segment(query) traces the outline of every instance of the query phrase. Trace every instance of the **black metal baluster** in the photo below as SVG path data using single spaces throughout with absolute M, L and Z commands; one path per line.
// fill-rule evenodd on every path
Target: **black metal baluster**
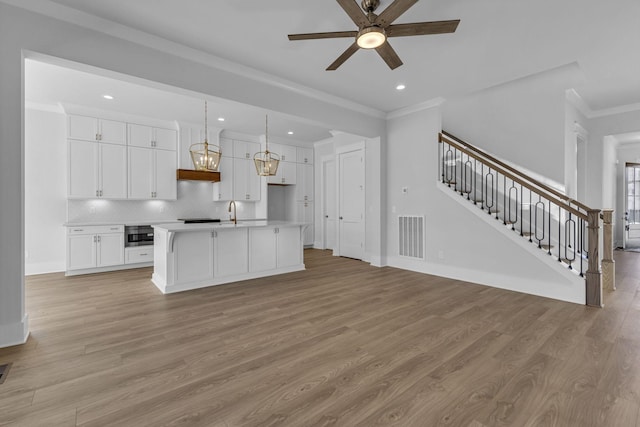
M 477 159 L 474 158 L 474 162 L 473 181 L 474 185 L 473 186 L 473 192 L 474 196 L 473 199 L 474 205 L 477 205 L 477 196 L 478 198 L 477 191 Z
M 561 262 L 561 251 L 560 253 L 561 247 L 561 220 L 560 222 L 561 216 L 561 207 L 562 206 L 558 205 L 558 214 L 559 212 L 558 219 L 558 261 Z M 566 245 L 566 240 L 565 243 Z
M 583 259 L 582 252 L 583 254 L 584 236 L 583 228 L 584 224 L 584 219 L 580 218 L 579 219 L 578 221 L 579 225 L 578 229 L 579 235 L 578 244 L 580 248 L 579 252 L 580 256 L 580 277 L 584 277 L 583 268 Z
M 529 242 L 533 242 L 532 237 L 532 206 L 533 208 L 532 199 L 532 193 L 530 189 L 529 192 L 529 218 Z
M 499 210 L 499 171 L 497 170 L 494 172 L 496 173 L 495 196 L 496 196 L 495 201 L 496 199 L 495 208 L 495 216 L 496 220 L 499 220 L 499 214 L 498 216 Z
M 484 184 L 485 186 L 484 179 L 484 163 L 481 162 L 481 209 L 484 210 L 485 206 L 485 201 Z
M 548 255 L 551 255 L 551 210 L 551 202 L 549 199 L 548 204 L 549 204 L 548 221 L 549 234 L 548 241 Z
M 569 219 L 565 223 L 565 260 L 569 265 L 568 269 L 573 269 L 572 264 L 576 258 L 575 244 L 576 238 L 576 225 L 575 221 L 571 218 L 571 213 L 569 213 Z M 573 240 L 573 251 L 569 251 L 572 247 L 571 243 Z
M 452 179 L 451 175 L 452 167 L 453 169 L 452 163 L 454 159 L 454 155 L 452 150 L 451 149 L 451 145 L 449 145 L 449 148 L 445 155 L 446 161 L 446 167 L 445 171 L 446 177 L 445 177 L 448 187 L 451 187 L 451 183 Z
M 542 248 L 542 242 L 545 236 L 544 220 L 545 208 L 545 204 L 541 201 L 541 197 L 539 195 L 539 199 L 535 206 L 535 229 L 534 227 L 535 238 L 538 242 L 538 248 Z M 542 210 L 541 214 L 542 222 L 542 229 L 539 235 L 538 228 L 539 223 L 538 218 L 538 213 L 540 209 Z
M 523 187 L 520 183 L 520 232 L 521 238 L 523 235 L 523 217 L 524 219 L 523 212 Z
M 489 167 L 485 182 L 485 190 L 487 201 L 486 205 L 488 214 L 491 215 L 491 209 L 493 208 L 495 200 L 494 199 L 493 187 L 494 181 L 493 174 L 491 174 L 491 168 Z M 491 180 L 491 188 L 489 188 L 489 177 Z M 491 197 L 491 204 L 489 204 L 489 194 Z
M 515 186 L 515 182 L 512 178 L 512 185 L 509 189 L 509 195 L 508 199 L 509 205 L 509 209 L 508 220 L 511 225 L 513 230 L 515 231 L 515 224 L 519 221 L 518 214 L 518 192 Z M 512 194 L 516 195 L 514 201 L 515 205 L 512 210 Z M 515 213 L 515 218 L 512 217 L 512 213 Z

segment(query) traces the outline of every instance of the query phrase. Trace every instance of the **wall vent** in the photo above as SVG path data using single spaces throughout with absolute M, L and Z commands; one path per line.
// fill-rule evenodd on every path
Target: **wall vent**
M 416 216 L 402 215 L 398 217 L 399 219 L 399 255 L 405 257 L 420 259 L 424 259 L 425 249 L 425 229 L 424 224 L 425 220 L 424 216 Z

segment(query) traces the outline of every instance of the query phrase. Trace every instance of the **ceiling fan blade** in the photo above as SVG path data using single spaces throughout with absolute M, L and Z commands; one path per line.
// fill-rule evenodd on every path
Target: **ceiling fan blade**
M 405 12 L 419 0 L 395 0 L 392 4 L 387 7 L 376 19 L 375 23 L 383 27 L 383 28 L 389 25 L 396 19 Z
M 357 26 L 360 28 L 370 24 L 368 19 L 364 12 L 355 0 L 336 0 Z
M 387 41 L 380 46 L 376 50 L 382 58 L 392 70 L 402 65 L 403 63 L 395 51 Z
M 352 37 L 356 37 L 358 31 L 342 31 L 340 32 L 326 32 L 318 33 L 296 34 L 292 34 L 288 35 L 289 40 L 303 40 L 316 39 L 337 38 Z
M 455 32 L 460 21 L 461 20 L 450 20 L 446 21 L 438 21 L 418 23 L 397 24 L 388 26 L 385 30 L 388 37 L 397 37 L 423 35 L 436 34 L 451 33 Z
M 341 54 L 326 70 L 328 71 L 335 70 L 354 54 L 355 52 L 359 50 L 359 46 L 355 42 Z

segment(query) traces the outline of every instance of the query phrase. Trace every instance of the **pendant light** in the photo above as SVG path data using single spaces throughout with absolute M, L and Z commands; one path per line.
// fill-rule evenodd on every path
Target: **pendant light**
M 265 116 L 265 152 L 259 152 L 254 155 L 254 161 L 258 176 L 274 176 L 276 175 L 280 159 L 279 155 L 268 150 L 268 115 Z
M 203 143 L 192 144 L 189 149 L 195 170 L 211 172 L 217 172 L 219 167 L 221 152 L 220 147 L 217 145 L 208 143 L 207 103 L 205 100 L 205 115 L 204 119 L 205 123 L 205 134 Z

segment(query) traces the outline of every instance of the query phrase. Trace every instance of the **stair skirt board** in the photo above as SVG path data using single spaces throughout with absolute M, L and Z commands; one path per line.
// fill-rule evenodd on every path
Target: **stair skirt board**
M 425 256 L 425 216 L 405 215 L 399 215 L 398 220 L 399 256 L 417 259 L 424 260 Z

